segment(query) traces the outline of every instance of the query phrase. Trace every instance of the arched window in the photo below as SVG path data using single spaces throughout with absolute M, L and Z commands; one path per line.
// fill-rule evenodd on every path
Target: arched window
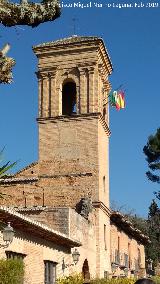
M 63 84 L 62 93 L 62 115 L 71 115 L 75 113 L 76 113 L 76 83 L 72 81 L 67 81 L 67 82 Z

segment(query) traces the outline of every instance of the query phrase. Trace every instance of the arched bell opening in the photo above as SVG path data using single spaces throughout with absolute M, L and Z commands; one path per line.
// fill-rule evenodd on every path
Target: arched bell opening
M 68 81 L 64 83 L 62 89 L 62 115 L 69 115 L 76 114 L 77 111 L 76 106 L 76 83 L 73 81 Z

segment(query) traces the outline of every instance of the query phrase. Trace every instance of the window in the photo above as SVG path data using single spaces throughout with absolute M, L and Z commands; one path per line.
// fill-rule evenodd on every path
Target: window
M 128 245 L 128 267 L 131 268 L 131 246 L 129 242 Z
M 120 236 L 118 236 L 118 250 L 120 253 Z
M 108 271 L 104 271 L 104 278 L 107 279 L 109 278 L 109 272 Z
M 45 275 L 44 274 L 45 280 L 45 284 L 55 284 L 56 282 L 56 267 L 57 263 L 56 262 L 48 261 L 44 261 Z
M 141 255 L 140 248 L 138 248 L 138 266 L 141 267 Z
M 17 253 L 12 251 L 6 251 L 6 255 L 7 259 L 19 259 L 23 261 L 23 260 L 26 255 L 21 253 Z
M 106 237 L 106 225 L 104 223 L 104 246 L 105 250 L 107 250 L 107 246 Z
M 116 264 L 120 264 L 120 253 L 116 248 L 115 253 L 115 262 Z
M 125 252 L 124 255 L 124 264 L 127 269 L 129 265 L 128 260 L 128 256 Z
M 71 115 L 77 112 L 76 107 L 76 86 L 75 82 L 67 82 L 63 85 L 62 92 L 62 115 Z

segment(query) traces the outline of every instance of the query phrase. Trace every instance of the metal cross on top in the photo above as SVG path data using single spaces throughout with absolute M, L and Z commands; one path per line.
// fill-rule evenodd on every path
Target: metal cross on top
M 73 35 L 76 35 L 76 22 L 78 21 L 77 18 L 73 18 L 72 20 L 73 24 Z

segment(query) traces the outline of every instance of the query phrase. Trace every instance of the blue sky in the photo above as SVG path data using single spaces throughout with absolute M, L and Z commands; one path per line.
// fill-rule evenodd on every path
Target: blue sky
M 101 8 L 63 8 L 61 17 L 53 22 L 43 24 L 38 27 L 33 29 L 25 26 L 14 28 L 5 28 L 1 26 L 0 36 L 2 47 L 5 42 L 10 42 L 12 48 L 9 55 L 15 58 L 17 63 L 14 69 L 14 84 L 0 86 L 1 112 L 1 122 L 0 120 L 1 131 L 0 148 L 6 147 L 5 152 L 5 159 L 13 161 L 19 160 L 17 167 L 19 169 L 32 162 L 38 159 L 38 136 L 36 119 L 38 106 L 38 93 L 36 76 L 35 75 L 37 60 L 30 47 L 39 43 L 50 41 L 73 35 L 73 18 L 77 18 L 76 25 L 76 35 L 93 35 L 103 37 L 105 43 L 111 58 L 113 64 L 114 70 L 110 78 L 113 88 L 117 88 L 121 84 L 125 85 L 126 93 L 126 109 L 118 112 L 114 109 L 110 109 L 110 128 L 112 133 L 110 140 L 110 197 L 120 205 L 127 205 L 127 207 L 135 209 L 136 213 L 143 216 L 147 215 L 148 207 L 153 197 L 153 191 L 158 190 L 158 185 L 153 184 L 146 179 L 145 174 L 147 166 L 143 152 L 143 147 L 147 141 L 147 137 L 159 127 L 160 83 L 159 73 L 160 63 L 160 38 L 159 34 L 160 20 L 159 14 L 160 8 L 108 8 L 105 7 Z M 96 2 L 105 4 L 110 2 L 103 0 Z M 81 1 L 81 3 L 87 3 L 87 1 Z

